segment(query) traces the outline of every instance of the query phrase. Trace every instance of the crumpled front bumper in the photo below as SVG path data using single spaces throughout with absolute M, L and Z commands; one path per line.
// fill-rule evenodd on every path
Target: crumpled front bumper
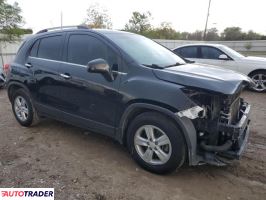
M 222 152 L 219 153 L 219 155 L 227 157 L 233 159 L 239 159 L 243 153 L 246 147 L 248 142 L 249 135 L 250 129 L 249 131 L 250 118 L 249 120 L 250 112 L 250 105 L 246 103 L 243 105 L 245 106 L 245 110 L 244 110 L 241 118 L 237 124 L 235 125 L 229 125 L 219 124 L 219 130 L 221 131 L 228 132 L 232 133 L 232 139 L 234 142 L 232 146 L 229 150 Z
M 247 146 L 249 135 L 249 130 L 250 118 L 249 120 L 250 112 L 250 105 L 247 103 L 243 103 L 241 110 L 242 114 L 242 115 L 240 119 L 235 125 L 222 123 L 218 123 L 218 128 L 219 132 L 229 133 L 231 136 L 224 144 L 219 146 L 215 146 L 207 145 L 203 143 L 201 144 L 201 148 L 205 150 L 205 155 L 203 159 L 203 162 L 208 163 L 214 165 L 221 166 L 226 164 L 229 162 L 223 162 L 225 161 L 221 158 L 226 158 L 231 160 L 232 159 L 239 159 L 245 150 Z

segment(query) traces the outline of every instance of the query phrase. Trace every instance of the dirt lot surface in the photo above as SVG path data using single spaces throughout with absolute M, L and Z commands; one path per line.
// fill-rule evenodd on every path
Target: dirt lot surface
M 152 174 L 138 167 L 124 148 L 109 138 L 62 123 L 50 120 L 42 121 L 39 125 L 29 128 L 23 128 L 15 121 L 5 90 L 0 90 L 0 187 L 54 187 L 56 198 L 61 200 L 88 199 L 104 200 L 115 199 L 156 199 L 161 200 L 172 199 L 193 200 L 197 199 L 208 200 L 229 200 L 233 199 L 250 200 L 266 200 L 266 94 L 260 94 L 245 92 L 243 96 L 252 104 L 252 122 L 250 142 L 247 150 L 242 159 L 227 167 L 212 167 L 207 165 L 195 167 L 185 167 L 169 175 L 161 176 Z

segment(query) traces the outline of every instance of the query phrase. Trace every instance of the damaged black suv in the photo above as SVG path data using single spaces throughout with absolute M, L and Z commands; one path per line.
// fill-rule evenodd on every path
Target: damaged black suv
M 126 32 L 106 30 L 94 30 L 80 26 L 60 29 L 45 29 L 25 40 L 18 52 L 7 77 L 7 90 L 14 114 L 18 122 L 23 126 L 30 126 L 43 117 L 51 118 L 110 136 L 126 146 L 132 156 L 143 168 L 156 173 L 164 173 L 172 171 L 181 166 L 186 162 L 190 165 L 205 163 L 216 165 L 223 165 L 232 159 L 238 159 L 242 153 L 247 143 L 249 131 L 249 118 L 250 106 L 240 96 L 244 87 L 249 86 L 253 83 L 247 76 L 234 72 L 202 65 L 188 63 L 169 50 L 153 41 L 142 36 Z

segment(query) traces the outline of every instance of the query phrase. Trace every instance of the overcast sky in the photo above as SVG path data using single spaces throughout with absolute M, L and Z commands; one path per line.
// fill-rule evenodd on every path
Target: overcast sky
M 28 28 L 32 28 L 35 32 L 41 29 L 60 25 L 60 12 L 63 11 L 63 25 L 73 25 L 82 23 L 86 17 L 86 9 L 92 4 L 97 2 L 108 10 L 113 24 L 113 29 L 122 29 L 132 14 L 133 11 L 138 11 L 143 12 L 150 11 L 153 17 L 152 24 L 157 27 L 163 21 L 171 22 L 173 27 L 179 31 L 188 31 L 203 30 L 205 25 L 206 15 L 209 0 L 96 0 L 16 0 L 19 4 L 23 12 L 22 14 L 26 23 L 23 27 Z M 215 27 L 220 31 L 229 26 L 239 26 L 245 31 L 252 30 L 266 35 L 266 10 L 266 0 L 212 0 L 208 28 Z M 13 3 L 15 0 L 8 0 L 9 3 Z

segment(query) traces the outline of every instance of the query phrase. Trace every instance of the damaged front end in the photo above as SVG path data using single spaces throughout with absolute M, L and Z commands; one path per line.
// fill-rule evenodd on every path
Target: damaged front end
M 232 95 L 227 95 L 216 93 L 200 91 L 187 88 L 183 90 L 197 106 L 175 113 L 179 117 L 186 117 L 192 120 L 197 133 L 197 147 L 198 163 L 206 163 L 219 166 L 227 164 L 232 159 L 239 159 L 244 150 L 247 143 L 249 132 L 249 125 L 250 121 L 249 117 L 250 109 L 250 105 L 247 103 L 240 97 L 241 89 Z

